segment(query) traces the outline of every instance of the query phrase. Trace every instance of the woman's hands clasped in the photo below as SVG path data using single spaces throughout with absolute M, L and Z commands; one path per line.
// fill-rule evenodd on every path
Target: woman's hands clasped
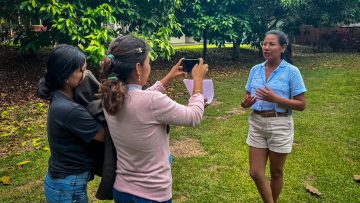
M 257 99 L 269 102 L 277 103 L 278 99 L 278 96 L 276 94 L 270 87 L 266 86 L 265 86 L 264 90 L 263 88 L 258 88 L 256 92 Z
M 258 88 L 256 91 L 256 96 L 251 96 L 250 93 L 247 92 L 241 102 L 241 106 L 244 108 L 248 108 L 252 106 L 257 100 L 261 100 L 269 102 L 278 103 L 278 98 L 279 98 L 274 91 L 267 86 L 264 87 L 266 88 Z

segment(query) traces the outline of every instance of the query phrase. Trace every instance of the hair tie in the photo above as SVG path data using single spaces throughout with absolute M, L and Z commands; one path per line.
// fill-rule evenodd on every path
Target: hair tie
M 119 79 L 118 79 L 116 74 L 115 73 L 111 73 L 108 77 L 107 80 L 112 81 L 119 81 Z
M 140 48 L 135 49 L 135 52 L 138 53 L 143 53 L 143 52 L 142 48 L 138 47 Z
M 112 60 L 116 59 L 115 58 L 114 55 L 110 54 L 109 54 L 106 56 Z

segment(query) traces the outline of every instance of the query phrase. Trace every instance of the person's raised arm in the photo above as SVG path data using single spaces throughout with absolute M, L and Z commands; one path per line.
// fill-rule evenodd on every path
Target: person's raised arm
M 160 81 L 163 85 L 164 86 L 168 85 L 172 80 L 180 76 L 185 76 L 185 72 L 183 71 L 183 67 L 181 65 L 184 59 L 185 58 L 181 58 L 177 63 L 175 66 L 173 66 L 169 73 L 162 79 Z
M 169 84 L 172 80 L 180 76 L 183 76 L 187 73 L 183 72 L 183 68 L 181 65 L 184 58 L 181 58 L 178 62 L 170 71 L 164 78 L 159 81 L 158 81 L 153 85 L 145 90 L 150 91 L 154 91 L 165 92 L 165 86 Z
M 192 71 L 192 75 L 194 80 L 194 94 L 190 98 L 187 106 L 182 105 L 175 102 L 165 95 L 158 94 L 153 97 L 151 102 L 153 111 L 154 118 L 161 123 L 168 124 L 178 125 L 182 125 L 195 126 L 201 122 L 204 111 L 204 97 L 202 93 L 202 82 L 208 70 L 208 65 L 203 63 L 201 58 L 198 65 L 196 65 Z

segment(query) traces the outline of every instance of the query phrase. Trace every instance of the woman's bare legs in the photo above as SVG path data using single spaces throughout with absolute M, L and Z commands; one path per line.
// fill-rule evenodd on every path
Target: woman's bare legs
M 262 198 L 265 203 L 272 203 L 274 202 L 272 193 L 270 185 L 265 175 L 265 169 L 267 161 L 269 154 L 269 150 L 265 148 L 260 148 L 250 147 L 249 151 L 250 169 L 250 175 L 252 179 L 253 179 Z
M 281 192 L 283 184 L 283 179 L 284 167 L 286 159 L 288 154 L 272 152 L 273 151 L 269 151 L 270 169 L 271 176 L 271 180 L 270 185 L 274 202 L 277 202 L 279 196 Z

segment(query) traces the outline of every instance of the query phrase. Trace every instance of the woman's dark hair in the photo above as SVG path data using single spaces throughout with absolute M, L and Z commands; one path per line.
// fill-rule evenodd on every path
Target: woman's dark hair
M 143 65 L 145 61 L 150 49 L 146 42 L 130 35 L 126 35 L 117 38 L 110 44 L 107 55 L 101 62 L 101 75 L 102 79 L 100 88 L 99 95 L 103 100 L 103 105 L 106 110 L 110 115 L 114 115 L 122 105 L 124 101 L 127 90 L 126 85 L 132 73 L 135 69 L 137 63 Z M 118 79 L 112 80 L 106 80 L 110 75 Z
M 275 35 L 277 36 L 279 40 L 279 44 L 282 46 L 287 46 L 287 47 L 284 54 L 283 52 L 281 55 L 281 59 L 285 59 L 288 63 L 292 64 L 293 63 L 292 56 L 292 49 L 291 44 L 287 35 L 283 32 L 279 30 L 270 30 L 264 35 L 266 36 L 270 34 Z
M 49 100 L 51 97 L 51 93 L 55 90 L 59 89 L 63 86 L 65 82 L 74 71 L 83 67 L 86 62 L 86 58 L 85 54 L 76 47 L 64 44 L 57 47 L 52 51 L 48 59 L 47 67 L 46 72 L 44 77 L 40 79 L 38 87 L 38 94 L 41 98 Z

